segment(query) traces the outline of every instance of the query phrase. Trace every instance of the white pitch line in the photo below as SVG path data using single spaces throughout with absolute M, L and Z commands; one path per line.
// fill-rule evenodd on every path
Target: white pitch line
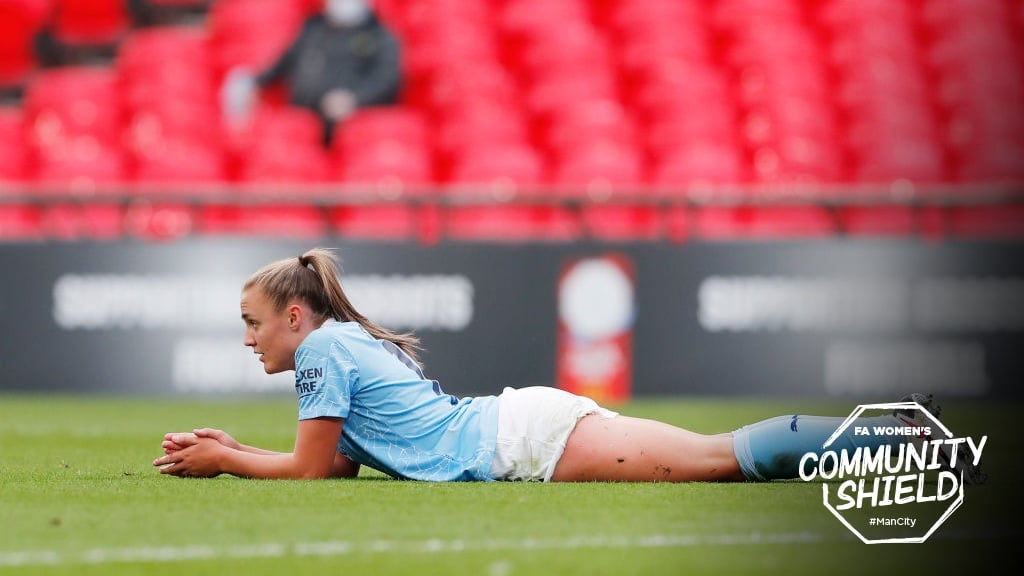
M 551 539 L 530 538 L 522 539 L 448 540 L 433 539 L 413 541 L 397 540 L 299 542 L 292 544 L 271 542 L 259 544 L 227 546 L 198 545 L 175 547 L 97 548 L 75 553 L 49 550 L 0 552 L 0 568 L 53 565 L 102 564 L 137 562 L 167 563 L 198 560 L 300 557 L 328 557 L 361 554 L 429 554 L 492 551 L 565 550 L 591 548 L 664 548 L 703 546 L 740 546 L 762 544 L 795 544 L 822 542 L 821 535 L 804 532 L 767 534 L 754 532 L 743 534 L 700 535 L 657 534 L 637 537 L 619 536 L 598 536 Z

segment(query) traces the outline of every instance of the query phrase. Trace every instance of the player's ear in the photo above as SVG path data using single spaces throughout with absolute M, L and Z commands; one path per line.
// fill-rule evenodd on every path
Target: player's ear
M 302 307 L 296 303 L 289 305 L 287 310 L 288 316 L 289 328 L 293 330 L 298 330 L 302 323 L 303 313 Z

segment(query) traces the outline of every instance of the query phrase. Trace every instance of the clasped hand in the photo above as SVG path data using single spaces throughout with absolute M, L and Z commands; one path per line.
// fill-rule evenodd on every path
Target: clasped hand
M 238 449 L 240 445 L 230 435 L 220 430 L 205 428 L 187 432 L 167 433 L 161 444 L 165 455 L 154 460 L 153 465 L 160 468 L 160 473 L 183 477 L 214 477 L 222 473 L 219 461 L 225 450 Z

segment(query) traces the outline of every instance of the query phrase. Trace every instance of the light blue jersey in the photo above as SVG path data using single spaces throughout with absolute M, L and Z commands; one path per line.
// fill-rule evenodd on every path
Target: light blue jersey
M 354 461 L 398 478 L 430 481 L 489 480 L 498 427 L 498 397 L 490 396 L 460 399 L 444 394 L 436 381 L 427 380 L 418 366 L 393 343 L 372 338 L 358 323 L 329 321 L 306 337 L 295 353 L 295 385 L 299 400 L 299 420 L 334 416 L 345 419 L 337 449 Z

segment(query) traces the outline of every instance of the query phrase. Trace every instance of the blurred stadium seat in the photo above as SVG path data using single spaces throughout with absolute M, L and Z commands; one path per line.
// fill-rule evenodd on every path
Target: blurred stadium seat
M 929 227 L 909 206 L 848 206 L 830 213 L 805 194 L 805 206 L 725 208 L 681 207 L 696 196 L 740 187 L 751 193 L 788 186 L 856 200 L 858 187 L 934 187 L 968 200 L 977 187 L 1000 185 L 1019 191 L 1024 172 L 1024 2 L 955 0 L 718 0 L 712 3 L 695 0 L 374 0 L 380 14 L 399 34 L 406 77 L 399 106 L 365 110 L 338 127 L 330 151 L 322 148 L 322 125 L 315 113 L 286 106 L 283 90 L 265 91 L 250 122 L 233 126 L 220 109 L 220 82 L 234 68 L 262 69 L 281 54 L 308 15 L 322 10 L 321 0 L 148 0 L 149 4 L 189 8 L 196 19 L 175 25 L 133 23 L 124 0 L 8 0 L 0 4 L 0 96 L 14 94 L 0 111 L 0 179 L 29 194 L 65 191 L 84 197 L 134 193 L 149 202 L 150 192 L 176 189 L 190 194 L 242 185 L 300 194 L 303 199 L 332 202 L 371 198 L 384 203 L 377 206 L 340 206 L 314 216 L 287 203 L 278 232 L 310 228 L 354 237 L 415 238 L 428 210 L 392 203 L 414 192 L 441 199 L 431 214 L 453 219 L 444 231 L 470 238 L 562 238 L 681 239 L 689 237 L 815 237 L 839 231 L 853 235 L 916 234 Z M 192 210 L 176 205 L 114 217 L 108 204 L 99 204 L 93 233 L 82 210 L 61 203 L 43 211 L 41 233 L 67 239 L 114 236 L 116 229 L 153 238 L 171 238 L 187 232 L 250 233 L 271 221 L 272 206 Z M 114 61 L 44 68 L 34 36 L 43 29 L 70 46 L 112 45 Z M 965 209 L 944 220 L 951 230 L 1005 229 L 1016 220 Z M 660 207 L 619 205 L 623 197 L 653 198 Z M 566 202 L 558 206 L 505 205 L 539 198 Z M 29 230 L 33 211 L 10 211 Z M 447 201 L 497 204 L 442 208 Z
M 820 238 L 832 236 L 836 230 L 834 221 L 825 208 L 815 206 L 725 207 L 708 206 L 696 212 L 693 224 L 693 235 L 703 239 L 735 239 L 750 238 L 773 239 Z
M 618 142 L 595 140 L 587 143 L 582 142 L 555 159 L 551 183 L 563 190 L 558 196 L 603 200 L 615 195 L 615 191 L 632 192 L 646 184 L 646 176 L 642 160 L 635 148 Z
M 582 232 L 578 221 L 567 207 L 558 206 L 510 205 L 475 205 L 473 206 L 454 206 L 449 209 L 446 225 L 445 236 L 456 240 L 494 242 L 552 241 L 568 241 L 580 239 Z
M 199 206 L 195 225 L 201 233 L 209 235 L 286 237 L 291 238 L 321 238 L 327 231 L 327 222 L 319 206 L 303 204 L 233 205 L 217 204 Z
M 851 206 L 836 209 L 840 232 L 850 236 L 908 236 L 914 234 L 917 230 L 917 219 L 912 208 L 901 206 Z
M 220 149 L 197 141 L 165 140 L 157 144 L 148 146 L 140 153 L 135 156 L 132 176 L 136 182 L 147 184 L 150 190 L 156 185 L 160 188 L 172 187 L 176 189 L 188 184 L 190 193 L 199 193 L 206 189 L 215 188 L 227 179 L 227 167 Z M 143 193 L 148 189 L 144 187 L 139 194 Z
M 115 146 L 120 144 L 122 126 L 121 121 L 120 93 L 116 73 L 109 67 L 75 66 L 40 70 L 27 85 L 23 102 L 23 106 L 30 133 L 30 144 L 44 155 L 50 148 L 58 147 L 68 140 L 81 136 L 90 136 L 104 145 Z
M 45 237 L 42 225 L 42 211 L 39 206 L 26 204 L 0 204 L 0 240 L 9 241 L 43 240 Z
M 41 220 L 41 225 L 49 238 L 67 241 L 92 240 L 116 240 L 124 235 L 124 208 L 116 203 L 81 203 L 77 204 L 57 203 L 45 207 Z
M 395 204 L 385 204 L 338 206 L 329 209 L 328 218 L 331 231 L 340 237 L 357 239 L 395 241 L 414 239 L 417 232 L 419 217 L 417 207 L 404 203 Z
M 329 167 L 328 158 L 322 146 L 323 125 L 318 116 L 309 110 L 295 107 L 265 104 L 259 107 L 244 125 L 227 127 L 225 135 L 229 169 L 232 177 L 245 182 L 298 184 L 325 182 L 329 177 Z
M 37 55 L 35 51 L 35 37 L 44 24 L 49 12 L 51 0 L 6 0 L 0 3 L 0 90 L 20 89 L 38 64 Z
M 243 67 L 255 72 L 261 70 L 275 61 L 299 31 L 308 9 L 303 3 L 290 0 L 215 0 L 207 14 L 206 27 L 210 36 L 210 47 L 212 52 L 214 77 L 220 81 L 231 68 Z
M 131 26 L 131 20 L 125 0 L 53 0 L 52 14 L 49 18 L 50 30 L 55 40 L 66 46 L 115 46 Z
M 608 241 L 652 241 L 664 239 L 667 233 L 667 225 L 665 216 L 657 206 L 645 205 L 628 205 L 595 204 L 582 207 L 581 219 L 587 236 Z
M 547 180 L 547 169 L 543 157 L 533 148 L 525 144 L 509 143 L 495 143 L 487 148 L 477 147 L 465 150 L 462 154 L 452 159 L 447 183 L 472 188 L 469 192 L 481 198 L 491 197 L 497 200 L 509 200 L 518 193 L 529 194 L 532 187 L 544 184 Z
M 955 237 L 978 239 L 1024 239 L 1024 205 L 1016 204 L 1005 206 L 971 206 L 957 207 L 951 211 L 948 226 L 949 233 Z
M 170 241 L 180 238 L 194 232 L 195 208 L 185 203 L 147 203 L 135 203 L 127 209 L 124 218 L 124 228 L 126 233 L 139 238 L 152 241 Z
M 19 181 L 27 177 L 27 152 L 23 144 L 23 114 L 20 107 L 4 106 L 0 108 L 0 148 L 3 152 L 0 156 L 0 181 L 8 180 Z

